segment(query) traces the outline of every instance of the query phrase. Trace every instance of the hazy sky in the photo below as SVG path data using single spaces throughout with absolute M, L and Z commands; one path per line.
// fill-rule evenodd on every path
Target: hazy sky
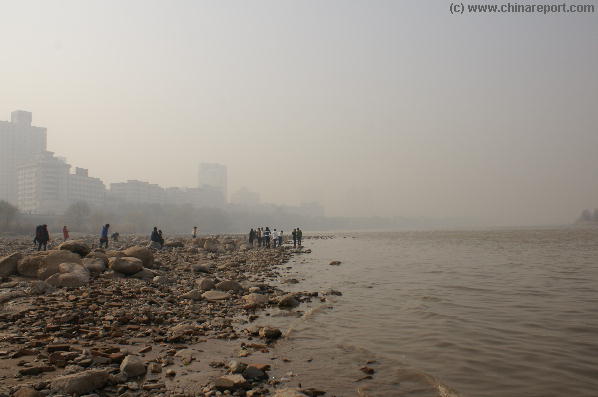
M 598 14 L 452 16 L 447 1 L 312 0 L 232 1 L 0 1 L 0 119 L 7 120 L 14 109 L 32 110 L 35 124 L 48 128 L 48 148 L 108 183 L 137 178 L 166 186 L 196 186 L 198 162 L 219 162 L 229 165 L 230 192 L 244 186 L 259 192 L 265 201 L 294 204 L 303 201 L 320 200 L 330 215 L 391 215 L 441 217 L 462 217 L 494 225 L 552 224 L 572 221 L 584 207 L 598 207 Z

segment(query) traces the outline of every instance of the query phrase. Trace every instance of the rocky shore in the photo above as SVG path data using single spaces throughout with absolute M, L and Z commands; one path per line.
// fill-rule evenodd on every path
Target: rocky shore
M 305 254 L 310 251 L 285 246 L 275 249 L 250 248 L 241 237 L 229 236 L 169 240 L 161 250 L 150 247 L 145 239 L 129 236 L 105 250 L 94 248 L 91 238 L 66 242 L 49 251 L 36 253 L 28 239 L 0 240 L 0 396 L 218 396 L 222 395 L 300 397 L 323 395 L 324 391 L 298 386 L 269 375 L 278 358 L 267 355 L 284 332 L 272 326 L 255 326 L 251 323 L 273 308 L 291 310 L 316 297 L 318 293 L 287 293 L 275 285 L 282 266 L 293 255 Z

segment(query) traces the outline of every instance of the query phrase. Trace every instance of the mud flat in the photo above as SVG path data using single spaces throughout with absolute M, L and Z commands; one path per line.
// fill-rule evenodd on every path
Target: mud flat
M 0 396 L 88 395 L 109 396 L 215 396 L 224 395 L 247 396 L 321 396 L 325 391 L 297 385 L 272 375 L 278 362 L 289 361 L 272 355 L 272 348 L 285 331 L 268 325 L 267 312 L 277 308 L 290 311 L 317 297 L 319 293 L 303 292 L 286 293 L 277 281 L 286 262 L 294 255 L 302 255 L 310 251 L 285 246 L 275 249 L 252 249 L 238 236 L 168 240 L 162 250 L 152 248 L 144 238 L 127 237 L 105 250 L 94 248 L 93 239 L 85 238 L 53 246 L 53 250 L 37 253 L 28 239 L 0 239 Z M 252 325 L 259 317 L 261 326 Z

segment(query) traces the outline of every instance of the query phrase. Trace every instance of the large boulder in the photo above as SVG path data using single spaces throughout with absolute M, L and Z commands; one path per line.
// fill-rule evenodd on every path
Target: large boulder
M 47 278 L 46 282 L 52 286 L 57 287 L 77 288 L 88 283 L 90 278 L 88 270 L 82 265 L 75 263 L 64 263 L 59 265 L 59 272 Z
M 83 265 L 90 273 L 99 274 L 105 271 L 106 269 L 106 262 L 103 258 L 93 257 L 87 257 L 83 259 Z
M 22 256 L 20 253 L 13 253 L 13 254 L 0 258 L 0 277 L 6 277 L 16 273 L 18 263 Z
M 109 265 L 112 270 L 126 275 L 132 275 L 142 270 L 143 268 L 143 262 L 137 258 L 131 257 L 121 257 L 119 258 L 110 258 Z
M 108 264 L 109 257 L 106 252 L 98 251 L 96 250 L 91 252 L 84 258 L 89 259 L 95 259 L 102 260 L 104 263 L 106 267 Z M 112 256 L 116 256 L 118 255 L 114 255 Z M 122 255 L 120 256 L 125 256 L 123 255 Z
M 44 263 L 38 270 L 37 278 L 41 280 L 45 280 L 52 275 L 59 272 L 59 265 L 63 263 L 74 263 L 81 264 L 81 259 L 79 255 L 75 253 L 69 251 L 63 250 L 51 250 L 53 251 L 48 251 L 48 255 L 44 258 Z
M 238 282 L 231 280 L 220 281 L 215 287 L 219 290 L 224 291 L 231 291 L 238 292 L 243 290 L 243 287 Z
M 127 355 L 122 362 L 120 366 L 120 371 L 129 378 L 144 375 L 146 372 L 146 365 L 140 357 L 132 355 Z
M 147 268 L 152 268 L 154 261 L 154 256 L 152 251 L 148 247 L 134 246 L 127 249 L 123 251 L 124 256 L 137 258 L 143 262 L 143 266 Z
M 103 387 L 108 383 L 109 375 L 107 371 L 103 370 L 89 370 L 79 373 L 58 377 L 51 382 L 50 389 L 54 392 L 64 393 L 69 395 L 74 394 L 81 395 L 89 393 L 96 389 L 99 389 Z
M 70 240 L 72 241 L 67 241 L 59 245 L 58 248 L 60 250 L 66 250 L 77 254 L 82 257 L 87 256 L 91 251 L 90 247 L 83 241 L 79 240 Z
M 26 256 L 21 259 L 17 265 L 17 271 L 21 276 L 28 277 L 37 278 L 39 269 L 44 265 L 45 257 L 49 254 L 46 252 L 40 252 L 35 254 Z

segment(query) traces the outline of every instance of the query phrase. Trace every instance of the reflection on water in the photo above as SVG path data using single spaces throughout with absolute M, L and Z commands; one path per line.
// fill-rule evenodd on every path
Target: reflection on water
M 285 318 L 290 343 L 279 343 L 277 354 L 295 360 L 279 371 L 294 370 L 293 381 L 310 380 L 309 385 L 333 391 L 338 395 L 457 396 L 475 397 L 492 396 L 597 396 L 598 385 L 598 230 L 558 230 L 382 233 L 344 234 L 355 238 L 306 241 L 313 254 L 297 258 L 288 274 L 303 281 L 291 288 L 314 291 L 332 288 L 343 292 L 343 296 L 331 297 L 324 305 L 315 300 L 300 319 Z M 368 380 L 360 368 L 368 363 L 377 372 Z M 342 260 L 341 266 L 328 266 L 331 260 Z

